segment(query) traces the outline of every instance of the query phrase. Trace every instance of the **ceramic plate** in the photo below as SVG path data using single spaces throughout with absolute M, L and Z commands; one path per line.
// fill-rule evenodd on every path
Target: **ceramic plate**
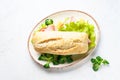
M 96 45 L 95 47 L 87 52 L 87 54 L 83 55 L 81 55 L 73 56 L 74 61 L 73 62 L 68 64 L 69 63 L 57 65 L 53 65 L 51 62 L 50 67 L 51 65 L 50 69 L 56 68 L 58 69 L 63 68 L 61 69 L 66 68 L 67 68 L 71 66 L 73 66 L 77 64 L 81 64 L 81 65 L 87 61 L 93 56 L 90 55 L 94 53 L 93 52 L 96 48 L 97 47 L 100 35 L 100 32 L 99 27 L 96 21 L 92 16 L 87 13 L 81 11 L 75 10 L 66 10 L 64 11 L 60 11 L 52 14 L 48 16 L 43 19 L 34 27 L 29 36 L 28 41 L 28 48 L 30 55 L 34 61 L 42 66 L 46 63 L 43 61 L 39 61 L 38 58 L 40 55 L 41 54 L 37 54 L 39 53 L 35 51 L 32 45 L 31 40 L 33 33 L 37 28 L 38 30 L 38 28 L 41 24 L 42 23 L 47 19 L 49 18 L 54 20 L 54 22 L 57 22 L 62 20 L 66 18 L 66 17 L 70 17 L 73 16 L 77 19 L 81 19 L 81 18 L 88 21 L 90 23 L 94 25 L 95 29 L 96 41 L 95 40 Z

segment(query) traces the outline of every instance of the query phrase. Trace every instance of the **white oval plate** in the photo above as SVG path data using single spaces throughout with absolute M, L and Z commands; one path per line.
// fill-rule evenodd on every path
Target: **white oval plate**
M 96 44 L 95 48 L 94 48 L 90 50 L 89 51 L 86 55 L 78 55 L 73 57 L 74 59 L 75 60 L 71 63 L 67 64 L 68 63 L 64 64 L 56 65 L 50 64 L 50 67 L 51 69 L 55 68 L 59 69 L 60 67 L 61 69 L 66 68 L 69 66 L 69 67 L 75 65 L 77 63 L 81 64 L 81 65 L 87 61 L 91 58 L 91 55 L 96 48 L 96 47 L 98 44 L 99 39 L 100 35 L 100 30 L 98 25 L 95 19 L 90 15 L 84 12 L 76 10 L 67 10 L 63 11 L 60 11 L 52 14 L 41 20 L 34 28 L 31 32 L 28 39 L 28 50 L 30 54 L 30 55 L 34 61 L 41 65 L 42 67 L 45 63 L 44 61 L 40 61 L 39 62 L 38 57 L 41 55 L 37 53 L 34 49 L 32 45 L 31 40 L 33 33 L 41 24 L 42 23 L 46 20 L 45 19 L 49 18 L 54 20 L 54 22 L 57 22 L 63 20 L 67 17 L 69 17 L 73 16 L 77 19 L 81 19 L 81 18 L 88 21 L 89 23 L 93 24 L 95 28 L 96 40 L 95 42 Z

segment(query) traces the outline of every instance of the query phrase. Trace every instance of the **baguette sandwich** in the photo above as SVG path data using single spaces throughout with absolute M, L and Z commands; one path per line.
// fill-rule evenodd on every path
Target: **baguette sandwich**
M 38 52 L 42 54 L 43 53 L 48 53 L 58 55 L 70 55 L 79 54 L 83 54 L 87 52 L 88 50 L 88 34 L 84 32 L 69 32 L 53 31 L 47 31 L 43 32 L 38 32 L 34 33 L 32 38 L 33 44 L 34 49 Z

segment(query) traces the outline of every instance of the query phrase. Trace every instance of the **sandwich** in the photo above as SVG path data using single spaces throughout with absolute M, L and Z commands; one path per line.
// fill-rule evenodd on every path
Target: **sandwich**
M 44 68 L 50 68 L 50 63 L 53 63 L 53 65 L 63 64 L 66 63 L 70 63 L 74 61 L 73 54 L 74 56 L 81 55 L 86 55 L 89 50 L 95 47 L 95 38 L 94 26 L 87 21 L 83 20 L 73 20 L 73 17 L 68 19 L 68 18 L 63 21 L 57 22 L 57 24 L 54 24 L 54 21 L 51 19 L 46 19 L 43 24 L 42 22 L 40 25 L 41 26 L 36 28 L 38 29 L 35 29 L 32 35 L 32 37 L 31 39 L 34 50 L 40 54 L 38 60 L 42 61 L 46 61 L 46 64 L 44 64 Z
M 58 55 L 70 55 L 79 54 L 83 54 L 87 52 L 88 50 L 88 34 L 87 34 L 84 32 L 69 32 L 53 31 L 48 31 L 44 32 L 36 32 L 33 36 L 32 41 L 33 39 L 33 45 L 35 50 L 40 53 L 48 53 Z

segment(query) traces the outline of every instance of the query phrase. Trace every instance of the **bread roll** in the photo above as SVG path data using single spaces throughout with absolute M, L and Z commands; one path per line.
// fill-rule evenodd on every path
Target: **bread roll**
M 42 53 L 47 53 L 59 55 L 68 55 L 81 54 L 86 53 L 88 50 L 88 35 L 86 33 L 82 32 L 81 33 L 79 32 L 68 32 L 52 31 L 49 31 L 45 32 L 37 32 L 33 34 L 32 40 L 34 48 L 37 52 Z

